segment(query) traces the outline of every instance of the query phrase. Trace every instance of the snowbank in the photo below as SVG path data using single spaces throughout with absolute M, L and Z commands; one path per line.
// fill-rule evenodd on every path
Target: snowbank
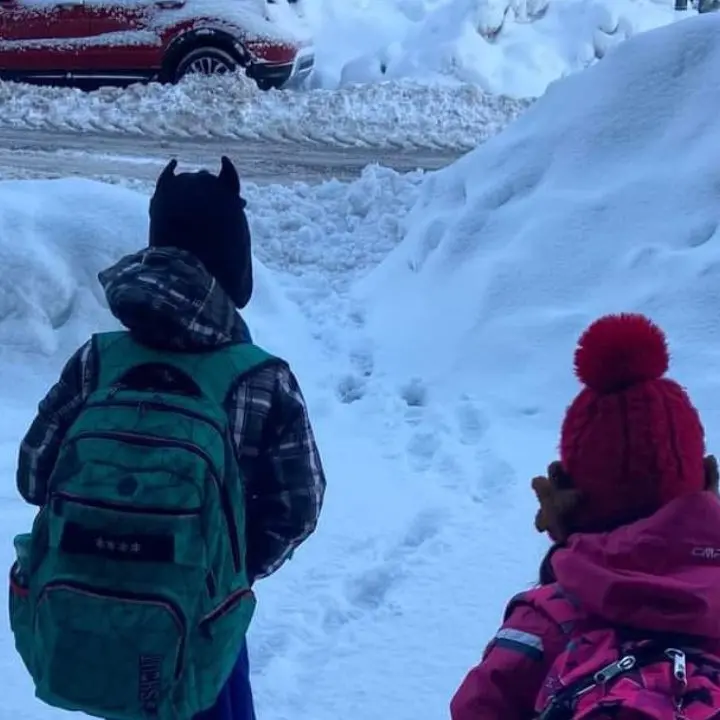
M 0 285 L 0 353 L 6 361 L 9 356 L 34 358 L 17 367 L 23 373 L 44 357 L 54 366 L 91 332 L 115 326 L 96 277 L 99 270 L 146 244 L 148 194 L 85 179 L 0 181 L 0 263 L 5 270 Z M 321 303 L 346 288 L 358 276 L 379 263 L 402 239 L 402 218 L 416 201 L 423 173 L 403 175 L 382 167 L 368 167 L 357 182 L 348 184 L 332 181 L 317 185 L 265 186 L 244 183 L 252 232 L 256 267 L 255 292 L 246 314 L 258 342 L 299 362 L 304 371 L 312 373 L 314 355 L 306 348 L 311 334 L 328 347 L 337 347 L 335 319 Z M 315 372 L 330 384 L 342 377 L 317 368 Z
M 135 85 L 125 90 L 108 87 L 89 93 L 64 88 L 42 87 L 0 82 L 0 127 L 96 133 L 107 132 L 161 137 L 212 137 L 289 142 L 288 152 L 298 152 L 295 143 L 386 148 L 471 148 L 497 132 L 525 110 L 529 103 L 489 95 L 474 85 L 450 88 L 430 86 L 409 80 L 362 86 L 348 86 L 337 91 L 317 90 L 310 92 L 260 91 L 242 75 L 210 78 L 188 77 L 177 85 Z
M 133 191 L 78 179 L 54 181 L 7 181 L 0 184 L 0 263 L 4 269 L 0 287 L 0 344 L 5 350 L 34 351 L 52 355 L 58 348 L 58 330 L 83 332 L 76 324 L 82 317 L 90 324 L 100 319 L 95 311 L 100 307 L 102 293 L 96 278 L 97 272 L 137 246 L 146 236 L 147 200 Z
M 348 83 L 410 78 L 421 81 L 459 81 L 478 85 L 488 92 L 519 97 L 539 97 L 551 82 L 567 74 L 581 70 L 603 57 L 613 48 L 635 34 L 668 24 L 695 12 L 675 14 L 673 0 L 394 0 L 368 0 L 360 5 L 334 0 L 305 0 L 306 13 L 313 27 L 318 47 L 318 68 L 313 80 L 317 86 L 334 87 Z
M 373 299 L 372 323 L 386 368 L 400 368 L 457 388 L 471 386 L 525 414 L 550 406 L 555 417 L 562 408 L 553 398 L 568 398 L 575 387 L 570 371 L 570 351 L 580 328 L 599 313 L 631 308 L 649 313 L 668 329 L 676 350 L 675 373 L 686 378 L 708 410 L 720 396 L 720 357 L 711 342 L 720 335 L 720 256 L 717 129 L 715 119 L 720 108 L 720 92 L 714 72 L 720 60 L 720 18 L 704 16 L 636 38 L 586 74 L 559 82 L 523 117 L 501 135 L 426 181 L 419 201 L 409 217 L 407 238 L 365 285 L 363 292 Z
M 97 280 L 97 273 L 124 255 L 143 247 L 147 240 L 147 196 L 124 188 L 83 179 L 0 181 L 0 264 L 3 268 L 3 278 L 0 282 L 0 345 L 4 354 L 47 356 L 64 353 L 95 331 L 117 327 L 107 308 L 104 295 Z M 277 285 L 275 274 L 258 262 L 255 294 L 248 309 L 248 317 L 259 335 L 276 348 L 278 341 L 272 341 L 272 326 L 279 322 L 302 332 L 304 328 L 295 306 L 288 302 Z

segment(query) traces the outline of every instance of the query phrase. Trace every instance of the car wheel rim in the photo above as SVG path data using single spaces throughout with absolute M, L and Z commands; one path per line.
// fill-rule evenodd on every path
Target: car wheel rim
M 189 64 L 186 73 L 193 73 L 211 75 L 224 74 L 229 73 L 231 69 L 225 61 L 219 58 L 210 56 L 204 56 L 196 59 Z

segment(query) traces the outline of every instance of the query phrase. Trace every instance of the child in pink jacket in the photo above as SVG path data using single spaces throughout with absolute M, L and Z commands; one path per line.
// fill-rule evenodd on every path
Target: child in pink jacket
M 534 478 L 532 485 L 540 504 L 535 526 L 554 542 L 541 567 L 539 586 L 512 599 L 503 624 L 486 649 L 481 663 L 469 672 L 451 702 L 452 720 L 524 720 L 540 715 L 567 684 L 563 675 L 576 679 L 598 670 L 595 654 L 606 652 L 611 663 L 624 656 L 612 640 L 621 629 L 627 638 L 684 633 L 714 656 L 720 656 L 720 502 L 717 496 L 717 464 L 712 456 L 705 457 L 704 431 L 698 413 L 680 384 L 663 377 L 670 361 L 663 332 L 641 315 L 622 315 L 600 318 L 582 336 L 575 354 L 576 374 L 585 387 L 570 405 L 562 426 L 559 461 L 551 465 L 547 477 Z M 673 664 L 667 660 L 667 679 L 672 671 L 679 685 L 665 697 L 665 668 L 659 660 L 651 680 L 644 670 L 614 690 L 610 684 L 574 702 L 613 704 L 606 717 L 625 717 L 617 708 L 642 708 L 639 717 L 676 717 L 681 708 L 692 717 L 709 717 L 720 708 L 720 673 L 687 672 L 683 681 L 678 655 Z M 583 638 L 591 638 L 584 656 L 569 663 L 567 653 L 582 653 Z M 708 706 L 693 705 L 698 698 Z

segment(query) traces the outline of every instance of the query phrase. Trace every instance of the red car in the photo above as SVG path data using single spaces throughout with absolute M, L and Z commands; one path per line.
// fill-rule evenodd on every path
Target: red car
M 314 62 L 312 43 L 292 0 L 0 0 L 0 79 L 80 86 L 121 85 L 150 81 L 175 82 L 189 73 L 226 73 L 240 67 L 264 90 L 298 83 L 311 72 Z

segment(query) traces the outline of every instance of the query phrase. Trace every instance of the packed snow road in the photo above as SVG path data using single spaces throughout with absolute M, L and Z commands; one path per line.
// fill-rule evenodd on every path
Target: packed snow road
M 317 146 L 307 143 L 276 143 L 260 140 L 178 138 L 170 140 L 147 137 L 84 133 L 71 133 L 2 129 L 0 133 L 0 176 L 4 178 L 25 178 L 81 176 L 131 184 L 143 184 L 155 180 L 160 167 L 171 157 L 177 157 L 186 169 L 217 165 L 220 154 L 227 154 L 236 162 L 246 180 L 258 183 L 317 182 L 333 177 L 342 180 L 350 180 L 359 176 L 363 167 L 375 162 L 400 171 L 442 168 L 462 155 L 462 150 L 399 150 L 355 147 Z

